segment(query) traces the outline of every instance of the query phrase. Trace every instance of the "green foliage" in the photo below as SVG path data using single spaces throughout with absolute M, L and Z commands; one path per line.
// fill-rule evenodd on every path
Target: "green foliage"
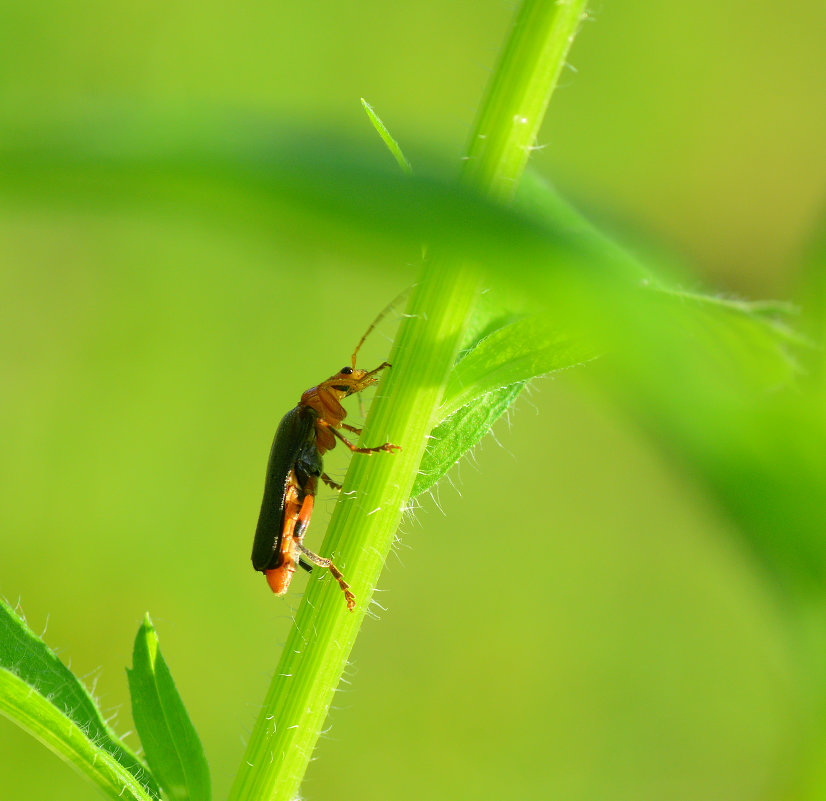
M 363 98 L 361 98 L 362 105 L 372 124 L 403 172 L 408 175 L 412 173 L 412 168 L 409 162 L 405 156 L 398 142 L 394 139 L 385 125 L 376 113 L 373 107 Z
M 141 761 L 117 739 L 105 721 L 94 700 L 78 679 L 25 623 L 4 600 L 0 598 L 0 712 L 29 732 L 47 747 L 78 771 L 87 776 L 112 798 L 144 801 L 160 798 L 156 782 Z
M 132 713 L 146 756 L 146 760 L 166 795 L 172 801 L 210 801 L 211 787 L 207 761 L 200 741 L 176 688 L 167 665 L 161 653 L 156 631 L 147 615 L 135 638 L 132 670 L 127 670 L 132 704 Z
M 562 332 L 552 330 L 542 318 L 530 316 L 502 322 L 493 321 L 493 329 L 478 320 L 471 325 L 471 330 L 481 328 L 484 334 L 461 351 L 444 391 L 411 494 L 414 498 L 431 487 L 489 432 L 493 424 L 518 397 L 523 387 L 530 379 L 551 374 L 582 364 L 594 358 L 594 352 L 584 341 L 571 339 Z M 487 320 L 489 309 L 478 318 Z
M 4 600 L 0 599 L 0 712 L 29 732 L 78 771 L 88 776 L 113 798 L 129 798 L 141 801 L 160 798 L 159 784 L 171 801 L 209 801 L 211 794 L 207 762 L 197 734 L 187 714 L 159 648 L 157 637 L 148 615 L 136 636 L 132 669 L 128 671 L 133 717 L 151 770 L 116 737 L 105 721 L 95 701 L 77 678 Z
M 510 407 L 525 387 L 522 381 L 490 392 L 465 405 L 433 428 L 411 493 L 411 500 L 431 488 L 469 451 L 490 431 L 492 426 Z
M 287 228 L 324 231 L 329 248 L 383 249 L 391 261 L 418 251 L 424 241 L 439 259 L 427 262 L 391 358 L 394 366 L 366 426 L 405 444 L 401 454 L 371 460 L 355 458 L 342 496 L 358 493 L 359 504 L 339 504 L 322 551 L 340 556 L 360 600 L 358 615 L 348 615 L 330 578 L 312 583 L 262 709 L 231 798 L 292 797 L 300 782 L 403 510 L 409 499 L 429 489 L 485 435 L 531 379 L 584 364 L 602 391 L 627 409 L 730 515 L 735 529 L 793 610 L 801 598 L 821 597 L 826 583 L 826 402 L 822 382 L 807 381 L 799 366 L 812 361 L 813 349 L 788 326 L 779 309 L 681 290 L 654 257 L 635 256 L 604 236 L 548 187 L 531 178 L 513 207 L 500 203 L 513 193 L 579 17 L 583 4 L 526 3 L 526 14 L 544 14 L 519 30 L 514 42 L 539 30 L 526 53 L 506 55 L 480 122 L 496 129 L 494 137 L 474 136 L 473 161 L 462 186 L 439 175 L 398 176 L 341 144 L 286 137 L 276 143 L 234 124 L 231 137 L 220 125 L 177 126 L 94 119 L 4 139 L 3 190 L 19 198 L 63 204 L 67 195 L 101 207 L 164 200 L 176 209 L 199 209 L 244 227 L 249 209 Z M 115 798 L 157 799 L 159 790 L 145 766 L 115 738 L 85 688 L 5 604 L 0 607 L 0 709 Z M 129 679 L 134 717 L 152 773 L 170 799 L 204 801 L 211 797 L 204 751 L 175 688 L 148 617 L 138 633 Z M 409 172 L 408 160 L 371 107 L 363 101 L 370 119 L 402 168 Z M 528 104 L 525 130 L 513 137 L 514 110 Z M 507 81 L 532 85 L 526 102 Z M 536 87 L 530 83 L 536 70 L 544 76 Z
M 316 149 L 291 145 L 261 153 L 256 170 L 241 170 L 243 143 L 235 155 L 226 146 L 200 147 L 223 154 L 194 173 L 186 161 L 137 156 L 125 140 L 122 157 L 100 158 L 90 141 L 51 143 L 61 155 L 59 169 L 47 177 L 54 164 L 43 152 L 20 146 L 3 177 L 5 190 L 50 199 L 71 190 L 85 196 L 140 203 L 149 188 L 171 178 L 178 202 L 194 195 L 231 221 L 237 209 L 225 200 L 234 191 L 250 192 L 262 209 L 287 208 L 293 220 L 331 226 L 330 246 L 353 247 L 353 229 L 372 245 L 378 240 L 390 245 L 389 255 L 418 250 L 422 241 L 447 254 L 467 254 L 488 290 L 482 297 L 488 305 L 471 319 L 438 408 L 427 415 L 430 434 L 408 498 L 427 490 L 488 431 L 531 378 L 598 359 L 589 370 L 605 392 L 627 407 L 674 458 L 691 466 L 691 472 L 733 516 L 740 534 L 785 594 L 821 592 L 826 572 L 824 505 L 817 500 L 825 496 L 823 397 L 818 384 L 805 382 L 798 365 L 810 359 L 808 345 L 789 328 L 779 309 L 682 291 L 669 285 L 658 265 L 631 256 L 590 226 L 548 188 L 533 181 L 529 201 L 521 197 L 516 209 L 501 207 L 436 177 L 419 175 L 401 179 L 339 147 L 319 175 Z M 82 760 L 66 745 L 55 746 L 44 731 L 63 731 L 56 717 L 37 736 L 118 792 L 131 780 L 106 778 L 107 760 L 93 760 L 93 749 Z M 25 694 L 11 690 L 8 697 L 42 704 L 49 693 Z M 370 475 L 375 479 L 393 458 L 371 461 Z M 348 563 L 348 574 L 367 575 L 355 562 Z M 296 181 L 288 163 L 307 178 L 303 183 Z M 399 416 L 389 418 L 387 430 L 400 426 Z M 337 541 L 323 552 L 341 552 L 342 542 Z M 367 585 L 360 590 L 363 603 L 370 594 Z M 235 164 L 236 179 L 227 178 Z M 417 358 L 428 361 L 426 349 Z

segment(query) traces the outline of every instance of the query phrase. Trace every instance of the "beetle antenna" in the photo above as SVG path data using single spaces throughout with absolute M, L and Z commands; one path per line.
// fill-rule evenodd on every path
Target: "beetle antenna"
M 355 371 L 356 365 L 356 360 L 358 352 L 369 335 L 374 329 L 388 313 L 392 309 L 396 307 L 409 293 L 415 284 L 413 284 L 405 289 L 394 298 L 379 314 L 370 325 L 359 341 L 352 355 L 352 367 Z

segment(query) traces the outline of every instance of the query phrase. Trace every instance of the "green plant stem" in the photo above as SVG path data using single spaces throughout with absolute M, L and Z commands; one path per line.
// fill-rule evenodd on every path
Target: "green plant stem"
M 509 41 L 500 58 L 470 141 L 463 177 L 467 184 L 495 199 L 506 200 L 512 199 L 533 149 L 552 93 L 557 83 L 569 50 L 585 12 L 586 0 L 526 0 L 522 5 L 513 27 Z
M 281 656 L 230 795 L 231 801 L 288 801 L 295 798 L 393 540 L 409 495 L 441 397 L 479 288 L 479 273 L 473 266 L 437 258 L 427 263 L 412 296 L 389 359 L 394 366 L 383 380 L 362 436 L 369 445 L 389 441 L 402 445 L 401 453 L 354 456 L 320 552 L 334 555 L 357 596 L 356 612 L 348 613 L 337 584 L 326 575 L 310 583 Z M 527 0 L 523 5 L 483 106 L 470 145 L 462 180 L 476 190 L 502 200 L 510 199 L 519 181 L 556 81 L 584 9 L 585 1 Z

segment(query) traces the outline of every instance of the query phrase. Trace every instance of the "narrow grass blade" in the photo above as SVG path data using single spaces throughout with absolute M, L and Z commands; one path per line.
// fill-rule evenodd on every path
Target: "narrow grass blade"
M 160 650 L 157 636 L 148 614 L 136 635 L 133 654 L 133 668 L 127 670 L 132 701 L 133 716 L 149 765 L 168 798 L 172 801 L 211 801 L 211 788 L 207 762 L 200 740 L 188 715 Z
M 412 166 L 404 155 L 398 143 L 392 136 L 387 128 L 378 116 L 372 106 L 362 97 L 361 102 L 364 109 L 377 132 L 396 160 L 402 170 L 408 175 L 412 173 Z

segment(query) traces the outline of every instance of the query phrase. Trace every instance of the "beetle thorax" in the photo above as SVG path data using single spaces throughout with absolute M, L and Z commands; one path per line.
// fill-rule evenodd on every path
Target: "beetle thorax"
M 342 400 L 350 395 L 361 391 L 375 382 L 375 378 L 365 370 L 350 368 L 345 368 L 317 386 L 312 387 L 302 394 L 300 405 L 312 408 L 325 423 L 337 428 L 346 416 L 346 412 L 341 404 Z
M 325 383 L 306 391 L 302 396 L 300 404 L 311 408 L 327 424 L 336 428 L 340 426 L 342 421 L 346 416 L 346 411 L 340 402 L 347 394 L 329 386 Z

